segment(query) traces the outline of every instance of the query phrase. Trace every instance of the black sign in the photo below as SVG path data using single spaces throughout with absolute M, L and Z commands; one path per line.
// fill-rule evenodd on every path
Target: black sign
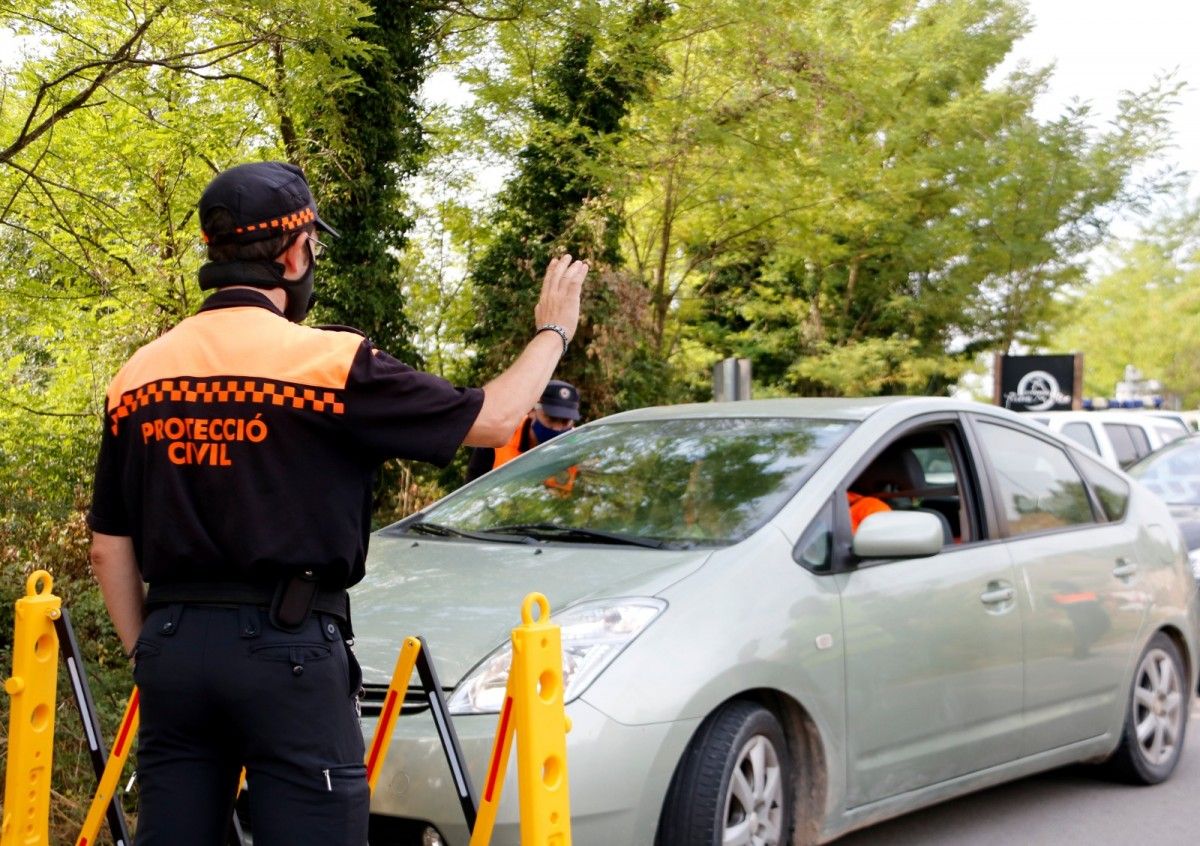
M 1081 379 L 1080 357 L 1072 355 L 1002 356 L 997 356 L 996 403 L 1017 412 L 1040 412 L 1072 409 L 1075 405 L 1077 379 Z

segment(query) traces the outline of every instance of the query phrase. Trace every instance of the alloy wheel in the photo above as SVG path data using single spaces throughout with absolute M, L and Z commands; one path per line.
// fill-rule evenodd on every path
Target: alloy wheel
M 782 772 L 778 754 L 773 744 L 763 735 L 755 735 L 741 749 L 731 776 L 725 804 L 725 818 L 722 846 L 782 846 L 783 807 L 784 795 Z
M 1168 761 L 1176 754 L 1186 715 L 1181 679 L 1170 656 L 1161 649 L 1155 648 L 1147 652 L 1140 665 L 1133 691 L 1133 717 L 1138 744 L 1142 755 L 1147 762 L 1156 766 Z

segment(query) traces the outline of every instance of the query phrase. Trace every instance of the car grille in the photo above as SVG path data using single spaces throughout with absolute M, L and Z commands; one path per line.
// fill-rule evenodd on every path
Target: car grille
M 379 684 L 363 684 L 364 691 L 361 701 L 361 712 L 363 717 L 378 717 L 382 712 L 389 685 Z M 420 713 L 429 709 L 429 695 L 422 687 L 409 687 L 406 691 L 400 714 L 402 716 Z M 450 690 L 444 689 L 443 695 L 448 697 Z

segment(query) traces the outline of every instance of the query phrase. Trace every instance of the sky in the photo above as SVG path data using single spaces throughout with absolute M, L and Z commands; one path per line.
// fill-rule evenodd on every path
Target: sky
M 1091 103 L 1098 121 L 1112 120 L 1122 91 L 1147 89 L 1158 74 L 1173 72 L 1187 84 L 1172 115 L 1176 146 L 1165 158 L 1185 169 L 1200 175 L 1200 7 L 1185 0 L 1026 0 L 1035 28 L 1016 46 L 1001 72 L 1024 60 L 1036 68 L 1053 62 L 1055 69 L 1048 92 L 1039 102 L 1035 115 L 1046 120 L 1057 115 L 1074 97 Z

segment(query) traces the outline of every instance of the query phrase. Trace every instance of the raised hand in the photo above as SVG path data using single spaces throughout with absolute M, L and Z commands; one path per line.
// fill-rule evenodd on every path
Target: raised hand
M 562 327 L 570 338 L 574 336 L 579 320 L 582 283 L 590 270 L 586 261 L 575 261 L 568 253 L 550 261 L 546 270 L 539 301 L 535 309 L 536 326 L 555 324 Z

